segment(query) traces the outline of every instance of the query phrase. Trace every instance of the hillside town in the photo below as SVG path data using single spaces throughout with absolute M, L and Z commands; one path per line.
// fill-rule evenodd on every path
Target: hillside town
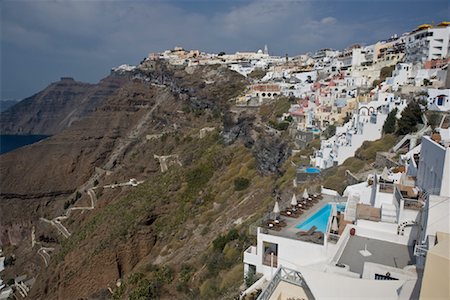
M 368 294 L 374 299 L 450 299 L 450 71 L 450 21 L 436 24 L 421 24 L 407 33 L 397 34 L 369 45 L 353 44 L 344 49 L 320 49 L 315 52 L 292 56 L 273 56 L 268 45 L 257 51 L 213 54 L 179 47 L 159 53 L 150 53 L 142 63 L 163 62 L 188 70 L 192 67 L 221 65 L 244 76 L 249 82 L 243 93 L 229 100 L 234 109 L 257 110 L 267 104 L 284 101 L 290 105 L 266 128 L 276 135 L 287 134 L 294 143 L 293 156 L 300 154 L 316 139 L 321 142 L 301 163 L 295 164 L 296 171 L 289 185 L 293 191 L 288 198 L 275 194 L 271 210 L 250 227 L 257 242 L 242 252 L 243 283 L 239 299 L 366 299 Z M 301 184 L 314 182 L 334 167 L 343 166 L 368 142 L 376 141 L 395 131 L 399 134 L 388 152 L 378 152 L 370 170 L 357 176 L 347 169 L 346 174 L 354 181 L 341 191 L 329 187 L 305 188 Z M 27 297 L 36 279 L 19 276 L 4 283 L 0 277 L 0 300 Z M 183 166 L 178 155 L 154 156 L 160 164 L 162 174 L 172 167 Z M 132 178 L 129 182 L 104 184 L 102 189 L 117 190 L 124 186 L 135 188 L 145 181 Z M 412 111 L 418 111 L 419 119 L 411 127 L 399 121 Z M 4 256 L 0 248 L 0 274 L 16 258 Z M 131 73 L 139 66 L 121 65 L 111 70 L 118 73 Z M 40 254 L 47 267 L 53 248 L 40 247 Z M 84 189 L 93 203 L 84 210 L 94 210 L 95 192 Z M 167 136 L 162 132 L 147 136 L 146 140 L 158 140 Z M 203 127 L 199 135 L 202 140 L 215 127 Z M 57 223 L 67 230 L 56 218 L 46 223 Z M 176 161 L 171 164 L 165 161 L 171 157 Z

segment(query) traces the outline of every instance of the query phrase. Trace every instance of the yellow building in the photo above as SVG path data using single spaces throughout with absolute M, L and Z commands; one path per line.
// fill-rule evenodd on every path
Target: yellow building
M 427 300 L 450 299 L 450 234 L 441 232 L 436 232 L 436 244 L 428 250 L 427 255 L 420 296 L 420 300 Z

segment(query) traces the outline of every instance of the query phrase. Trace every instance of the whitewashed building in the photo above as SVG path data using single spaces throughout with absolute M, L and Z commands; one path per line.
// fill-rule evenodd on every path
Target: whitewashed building
M 450 111 L 450 89 L 428 89 L 428 100 L 427 107 L 429 110 L 440 111 Z
M 379 92 L 377 100 L 366 103 L 358 103 L 358 109 L 354 114 L 351 120 L 342 126 L 336 127 L 336 134 L 328 140 L 322 141 L 320 150 L 316 151 L 314 155 L 311 159 L 311 164 L 319 168 L 323 169 L 342 164 L 348 158 L 353 156 L 358 148 L 362 145 L 364 141 L 373 141 L 381 138 L 382 132 L 382 128 L 389 112 L 396 108 L 398 109 L 398 116 L 406 106 L 406 100 L 395 98 L 393 94 L 387 93 Z
M 450 26 L 450 22 L 443 22 L 435 26 L 426 24 L 420 25 L 417 29 L 410 33 L 406 41 L 406 62 L 424 62 L 429 60 L 446 58 L 449 54 Z

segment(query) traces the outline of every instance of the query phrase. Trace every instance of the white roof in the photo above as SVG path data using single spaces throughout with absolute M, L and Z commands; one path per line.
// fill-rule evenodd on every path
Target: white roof
M 300 271 L 304 277 L 306 282 L 312 293 L 316 299 L 328 299 L 332 300 L 341 299 L 393 299 L 397 300 L 399 295 L 398 296 L 397 290 L 406 282 L 403 280 L 370 280 L 343 276 L 331 273 L 322 272 L 303 267 Z

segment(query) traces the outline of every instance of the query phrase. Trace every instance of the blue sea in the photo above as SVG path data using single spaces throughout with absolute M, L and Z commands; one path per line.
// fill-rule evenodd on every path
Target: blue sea
M 50 136 L 46 135 L 0 135 L 0 154 L 3 154 L 24 146 L 27 145 L 35 143 L 39 141 L 48 137 Z

